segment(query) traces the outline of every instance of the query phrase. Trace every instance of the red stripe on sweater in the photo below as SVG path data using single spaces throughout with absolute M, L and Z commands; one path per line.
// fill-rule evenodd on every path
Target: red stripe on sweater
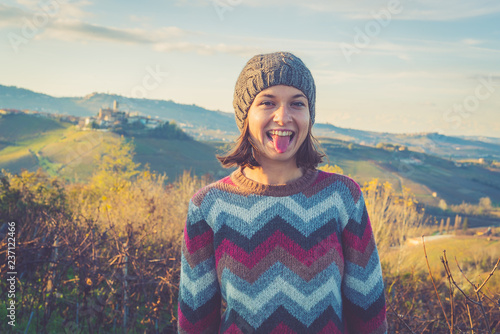
M 189 333 L 200 333 L 205 332 L 208 328 L 212 327 L 219 322 L 220 310 L 216 308 L 209 314 L 204 318 L 197 322 L 193 324 L 184 316 L 180 307 L 178 309 L 179 322 L 179 326 L 184 332 Z
M 386 310 L 384 306 L 377 315 L 371 319 L 369 321 L 365 322 L 360 318 L 353 314 L 349 317 L 351 319 L 350 324 L 356 324 L 355 331 L 357 333 L 371 333 L 376 331 L 383 324 L 386 317 Z
M 218 266 L 218 261 L 225 252 L 247 267 L 252 268 L 270 253 L 274 249 L 279 246 L 287 251 L 305 265 L 309 266 L 331 249 L 335 248 L 339 254 L 342 254 L 342 250 L 336 234 L 332 234 L 309 250 L 305 250 L 299 245 L 280 231 L 276 231 L 273 235 L 259 245 L 253 252 L 249 253 L 231 241 L 226 239 L 222 241 L 216 250 L 216 262 Z
M 355 234 L 346 229 L 344 229 L 343 234 L 343 238 L 344 240 L 348 240 L 347 243 L 351 248 L 353 248 L 362 253 L 364 253 L 368 244 L 369 244 L 372 238 L 372 232 L 371 228 L 365 228 L 362 238 L 360 238 Z
M 319 333 L 320 334 L 342 334 L 343 332 L 337 328 L 337 327 L 334 322 L 330 320 L 327 324 Z
M 202 248 L 208 244 L 213 243 L 213 231 L 211 230 L 207 230 L 206 232 L 190 239 L 187 232 L 184 233 L 184 238 L 186 245 L 187 250 L 192 254 L 193 253 Z
M 289 327 L 282 323 L 281 323 L 276 327 L 275 327 L 271 333 L 272 334 L 295 334 L 298 333 L 289 328 Z

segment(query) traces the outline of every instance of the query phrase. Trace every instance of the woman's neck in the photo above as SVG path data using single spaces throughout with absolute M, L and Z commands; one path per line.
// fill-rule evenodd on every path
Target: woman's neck
M 252 168 L 245 168 L 241 171 L 246 177 L 256 182 L 263 184 L 275 185 L 280 184 L 285 184 L 292 181 L 300 178 L 303 174 L 303 170 L 295 165 L 295 161 L 293 165 L 280 165 L 276 164 L 260 166 Z

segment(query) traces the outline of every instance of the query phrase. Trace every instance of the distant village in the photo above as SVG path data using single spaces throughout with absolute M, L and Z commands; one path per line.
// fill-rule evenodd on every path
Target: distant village
M 86 117 L 73 116 L 65 114 L 59 114 L 39 111 L 11 109 L 0 109 L 0 115 L 19 114 L 28 114 L 40 117 L 46 117 L 74 124 L 79 128 L 83 130 L 87 130 L 91 128 L 96 128 L 106 131 L 114 126 L 126 124 L 133 124 L 137 122 L 141 123 L 145 129 L 153 129 L 163 124 L 164 121 L 146 116 L 139 115 L 139 112 L 130 112 L 120 111 L 118 102 L 115 100 L 112 108 L 100 108 L 98 114 L 94 116 Z

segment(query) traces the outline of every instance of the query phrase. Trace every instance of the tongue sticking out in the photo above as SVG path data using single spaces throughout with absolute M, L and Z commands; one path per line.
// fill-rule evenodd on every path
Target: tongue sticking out
M 279 153 L 283 153 L 286 152 L 290 142 L 290 136 L 284 136 L 272 135 L 274 146 L 275 150 Z

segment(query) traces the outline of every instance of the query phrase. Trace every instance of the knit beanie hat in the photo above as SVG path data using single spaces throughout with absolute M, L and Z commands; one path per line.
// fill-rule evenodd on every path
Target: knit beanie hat
M 242 131 L 244 122 L 247 117 L 248 111 L 256 96 L 263 90 L 276 85 L 285 85 L 292 86 L 302 91 L 308 99 L 310 114 L 311 124 L 314 124 L 315 118 L 315 84 L 311 72 L 299 58 L 288 52 L 274 52 L 276 53 L 260 54 L 252 57 L 247 63 L 240 74 L 236 83 L 234 95 L 233 104 L 237 126 Z

